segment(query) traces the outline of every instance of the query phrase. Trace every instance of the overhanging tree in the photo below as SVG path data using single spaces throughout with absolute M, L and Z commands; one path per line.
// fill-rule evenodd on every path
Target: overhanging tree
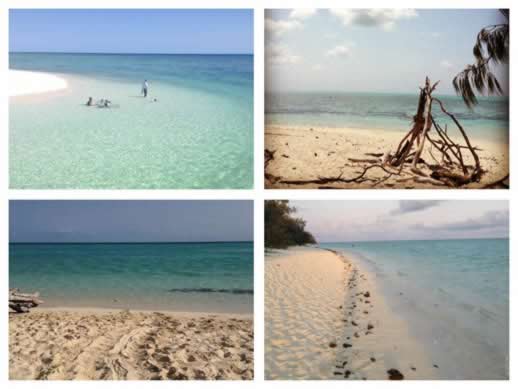
M 471 108 L 478 103 L 476 92 L 482 94 L 501 95 L 503 91 L 500 83 L 492 71 L 492 66 L 509 63 L 509 10 L 499 10 L 508 22 L 484 27 L 478 34 L 473 50 L 473 54 L 475 58 L 475 63 L 469 65 L 453 79 L 453 86 L 455 90 L 463 99 L 466 105 Z

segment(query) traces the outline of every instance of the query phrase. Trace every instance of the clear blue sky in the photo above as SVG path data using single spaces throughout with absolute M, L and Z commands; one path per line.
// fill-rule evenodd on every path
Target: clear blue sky
M 485 26 L 507 22 L 497 9 L 434 9 L 430 10 L 380 9 L 341 9 L 321 10 L 298 9 L 294 10 L 275 10 L 267 12 L 265 22 L 266 46 L 266 91 L 333 91 L 356 92 L 415 92 L 427 75 L 434 81 L 441 80 L 437 94 L 454 94 L 450 80 L 467 65 L 474 62 L 472 51 L 478 32 Z M 494 69 L 507 91 L 507 65 Z
M 253 241 L 253 201 L 176 201 L 9 201 L 10 217 L 9 222 L 10 242 L 158 242 Z
M 10 35 L 9 48 L 11 52 L 27 51 L 34 52 L 85 52 L 108 53 L 208 53 L 212 54 L 235 53 L 253 53 L 253 10 L 247 10 L 122 10 L 36 10 L 10 9 L 9 31 Z

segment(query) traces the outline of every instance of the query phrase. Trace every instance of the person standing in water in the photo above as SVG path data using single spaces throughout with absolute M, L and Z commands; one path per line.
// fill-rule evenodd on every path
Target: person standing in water
M 144 80 L 142 87 L 142 93 L 144 97 L 147 97 L 148 93 L 148 81 L 146 80 Z

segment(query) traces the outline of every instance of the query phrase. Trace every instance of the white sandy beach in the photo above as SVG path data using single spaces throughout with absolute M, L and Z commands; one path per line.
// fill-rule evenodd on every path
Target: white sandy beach
M 227 379 L 249 380 L 253 378 L 253 322 L 251 318 L 238 315 L 191 314 L 187 313 L 74 309 L 35 309 L 26 314 L 9 314 L 9 378 L 17 380 L 26 379 L 89 380 L 108 379 L 148 380 Z
M 295 248 L 287 251 L 285 255 L 266 260 L 265 265 L 265 379 L 299 379 L 332 378 L 337 349 L 328 347 L 330 342 L 338 343 L 342 325 L 339 307 L 345 297 L 346 272 L 343 265 L 334 254 L 321 250 Z
M 388 379 L 396 371 L 402 374 L 404 379 L 433 379 L 440 375 L 439 362 L 429 360 L 424 349 L 410 334 L 407 323 L 391 312 L 370 275 L 348 259 L 326 250 L 309 248 L 293 248 L 280 255 L 270 257 L 265 263 L 265 379 Z
M 343 178 L 357 177 L 362 170 L 360 164 L 351 161 L 350 159 L 373 159 L 369 154 L 384 154 L 389 151 L 394 151 L 405 133 L 369 129 L 308 127 L 268 126 L 265 133 L 265 148 L 274 152 L 274 158 L 267 166 L 265 184 L 266 188 L 319 188 L 323 185 L 311 183 L 299 185 L 283 183 L 282 181 L 303 180 L 313 180 L 322 177 L 336 177 L 343 173 Z M 509 146 L 480 139 L 472 139 L 473 145 L 483 150 L 478 152 L 482 168 L 485 172 L 480 182 L 469 184 L 464 188 L 481 188 L 504 177 L 509 171 Z M 374 188 L 398 188 L 402 189 L 427 188 L 447 188 L 447 187 L 413 181 L 403 173 L 401 176 L 394 175 Z M 372 188 L 372 181 L 357 183 L 330 183 L 325 185 L 326 188 Z M 380 169 L 371 169 L 368 174 L 372 178 L 383 178 L 387 174 Z M 429 150 L 425 150 L 425 157 L 433 162 Z M 473 163 L 471 155 L 464 161 L 468 164 Z
M 49 73 L 28 71 L 13 70 L 9 70 L 9 96 L 11 97 L 28 95 L 39 94 L 58 91 L 66 89 L 68 85 L 67 81 L 63 78 Z

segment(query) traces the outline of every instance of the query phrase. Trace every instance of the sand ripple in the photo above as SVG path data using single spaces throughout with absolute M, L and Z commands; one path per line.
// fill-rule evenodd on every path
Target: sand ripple
M 407 323 L 389 308 L 371 275 L 348 258 L 332 251 L 308 248 L 287 249 L 286 254 L 266 261 L 265 302 L 265 379 L 387 379 L 397 377 L 408 379 L 433 379 L 439 377 L 441 370 L 435 362 L 429 359 L 425 349 L 412 337 Z
M 287 256 L 277 259 L 267 260 L 265 266 L 266 277 L 265 282 L 265 379 L 300 379 L 333 378 L 333 369 L 336 357 L 336 348 L 328 347 L 331 342 L 338 342 L 337 336 L 341 333 L 342 324 L 340 318 L 339 302 L 345 299 L 345 272 L 342 262 L 332 253 L 323 251 L 294 249 Z

